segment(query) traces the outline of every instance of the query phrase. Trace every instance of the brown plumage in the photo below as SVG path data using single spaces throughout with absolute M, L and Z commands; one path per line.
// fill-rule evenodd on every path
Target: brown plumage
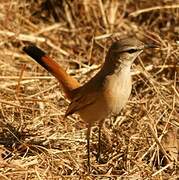
M 29 46 L 24 48 L 24 51 L 33 58 L 48 71 L 56 77 L 62 85 L 65 93 L 71 102 L 66 112 L 65 117 L 74 113 L 79 113 L 81 117 L 87 125 L 87 138 L 88 160 L 88 166 L 90 172 L 90 150 L 89 152 L 91 127 L 95 122 L 99 124 L 99 142 L 97 157 L 99 161 L 101 148 L 100 144 L 101 136 L 101 128 L 106 117 L 112 114 L 118 114 L 125 105 L 130 95 L 132 86 L 131 80 L 130 69 L 133 62 L 136 58 L 144 49 L 153 46 L 145 45 L 140 41 L 135 38 L 125 38 L 120 40 L 113 43 L 109 49 L 106 56 L 105 61 L 101 69 L 92 79 L 82 86 L 73 78 L 66 73 L 55 61 L 50 58 L 41 50 L 34 46 Z

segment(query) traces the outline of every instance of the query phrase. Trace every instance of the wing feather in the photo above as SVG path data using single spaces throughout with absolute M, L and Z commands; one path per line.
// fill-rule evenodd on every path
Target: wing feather
M 92 93 L 84 95 L 81 95 L 74 98 L 68 107 L 67 112 L 66 110 L 65 116 L 67 116 L 79 111 L 80 110 L 93 103 L 96 101 L 98 94 L 97 92 L 92 92 Z

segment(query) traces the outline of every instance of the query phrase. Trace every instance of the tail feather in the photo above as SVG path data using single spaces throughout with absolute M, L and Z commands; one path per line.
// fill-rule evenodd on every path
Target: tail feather
M 29 55 L 31 57 L 43 67 L 54 76 L 56 77 L 61 84 L 68 99 L 71 100 L 73 97 L 73 90 L 79 87 L 80 85 L 78 81 L 68 74 L 67 74 L 65 70 L 51 58 L 46 55 L 46 53 L 39 48 L 34 45 L 28 45 L 30 46 L 25 46 L 23 49 L 23 51 Z

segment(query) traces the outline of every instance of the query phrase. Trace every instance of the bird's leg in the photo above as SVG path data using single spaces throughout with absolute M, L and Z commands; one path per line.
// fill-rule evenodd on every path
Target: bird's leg
M 91 126 L 92 125 L 88 124 L 87 129 L 87 149 L 88 163 L 87 161 L 88 168 L 88 170 L 89 174 L 91 169 L 90 168 L 91 165 L 90 162 L 90 136 L 91 130 Z
M 96 157 L 98 162 L 100 163 L 101 161 L 101 128 L 102 130 L 104 120 L 102 121 L 100 121 L 99 126 L 98 139 L 98 144 L 97 157 Z

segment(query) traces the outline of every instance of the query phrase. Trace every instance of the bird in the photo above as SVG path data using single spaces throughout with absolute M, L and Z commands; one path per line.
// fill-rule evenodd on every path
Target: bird
M 100 69 L 96 74 L 96 75 L 83 85 L 80 84 L 76 79 L 71 76 L 57 63 L 51 58 L 42 50 L 34 45 L 29 45 L 24 47 L 23 50 L 26 53 L 53 75 L 54 75 L 61 84 L 67 97 L 71 101 L 66 111 L 65 116 L 66 117 L 75 113 L 78 113 L 83 121 L 86 123 L 87 129 L 86 137 L 87 139 L 87 159 L 88 171 L 90 172 L 91 168 L 90 155 L 90 142 L 91 128 L 94 124 L 98 124 L 99 130 L 98 141 L 97 160 L 100 161 L 101 159 L 101 130 L 104 122 L 106 118 L 112 115 L 118 115 L 124 107 L 128 100 L 131 93 L 132 85 L 131 70 L 131 66 L 136 58 L 147 48 L 155 48 L 156 46 L 152 44 L 146 44 L 134 37 L 124 37 L 126 38 L 121 38 L 113 42 L 108 50 L 106 55 L 105 60 Z

